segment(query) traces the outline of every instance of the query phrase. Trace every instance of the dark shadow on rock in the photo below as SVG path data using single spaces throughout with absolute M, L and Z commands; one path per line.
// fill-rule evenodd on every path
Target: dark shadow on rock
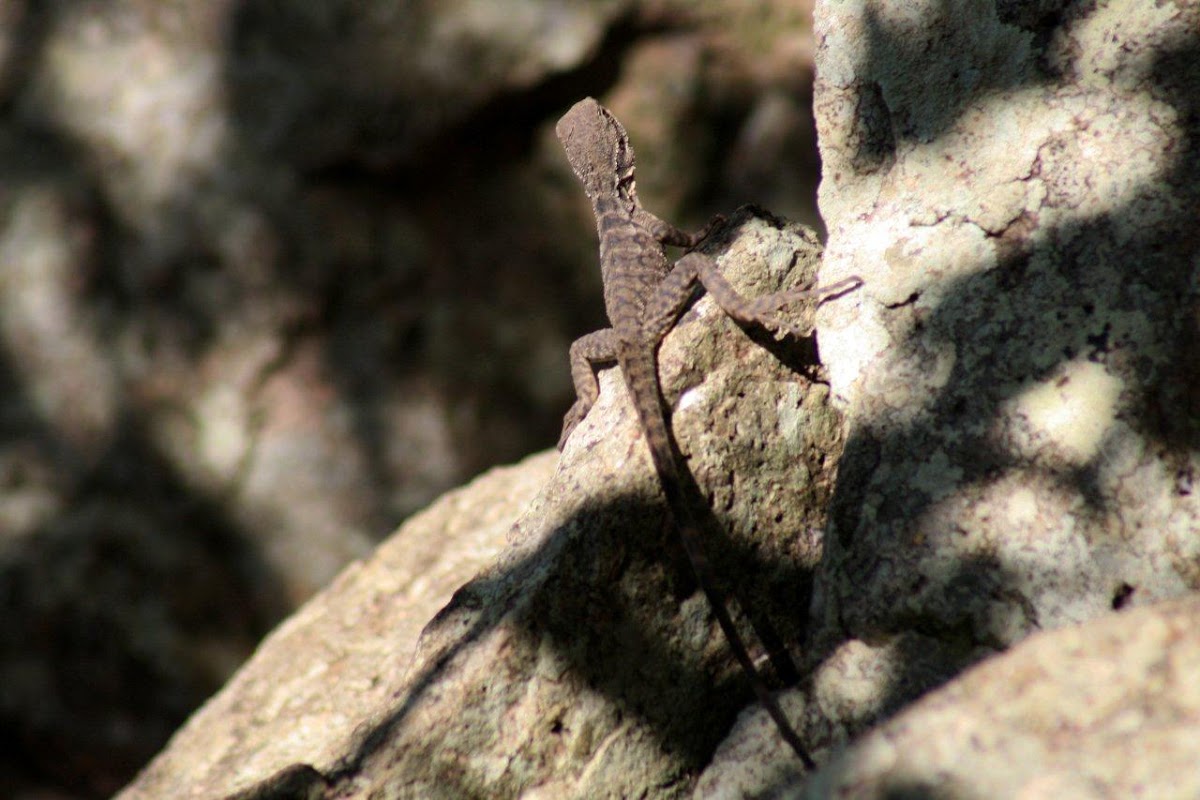
M 0 119 L 10 119 L 14 114 L 22 87 L 36 63 L 37 57 L 42 51 L 48 27 L 48 18 L 42 11 L 41 4 L 31 0 L 19 0 L 9 3 L 4 24 L 13 28 L 6 32 L 5 50 L 0 61 Z
M 418 706 L 436 701 L 438 681 L 455 674 L 455 686 L 462 680 L 452 665 L 498 625 L 519 626 L 518 646 L 535 651 L 546 643 L 568 662 L 570 672 L 617 707 L 619 717 L 650 728 L 663 752 L 676 754 L 685 769 L 697 771 L 704 766 L 740 711 L 752 697 L 750 687 L 723 645 L 715 662 L 662 626 L 677 618 L 679 601 L 697 591 L 688 566 L 670 554 L 678 548 L 674 526 L 664 525 L 664 509 L 638 500 L 622 499 L 581 511 L 534 551 L 466 584 L 424 630 L 422 652 L 433 646 L 437 652 L 420 656 L 425 665 L 410 678 L 403 702 L 378 723 L 357 732 L 358 747 L 328 774 L 309 777 L 333 787 L 373 778 L 401 758 L 416 772 L 454 752 L 437 742 L 408 739 L 398 751 L 396 744 L 405 737 L 405 724 Z M 765 595 L 777 589 L 786 596 L 811 579 L 773 563 L 755 563 L 753 554 L 737 550 L 729 543 L 707 542 L 716 569 L 722 570 L 731 560 L 754 569 Z M 474 797 L 484 791 L 477 775 L 463 774 L 461 762 L 447 762 L 437 784 L 453 786 L 454 796 Z M 796 608 L 758 610 L 793 615 L 789 628 L 794 629 Z M 469 724 L 448 709 L 447 721 Z M 711 635 L 721 637 L 710 618 Z M 770 585 L 763 587 L 761 577 L 770 575 Z M 552 725 L 546 736 L 559 734 Z
M 990 94 L 1056 80 L 1055 72 L 1038 63 L 1016 71 L 1008 67 L 1030 38 L 1044 42 L 1049 37 L 1047 26 L 1060 19 L 1051 11 L 1029 22 L 1029 28 L 1012 27 L 1006 40 L 990 42 L 992 50 L 986 54 L 980 53 L 980 27 L 959 22 L 964 9 L 952 0 L 939 0 L 928 14 L 919 19 L 914 15 L 905 21 L 909 25 L 945 31 L 951 40 L 939 41 L 936 48 L 927 47 L 923 36 L 916 36 L 904 26 L 883 21 L 878 11 L 868 6 L 863 13 L 869 52 L 858 74 L 869 76 L 888 74 L 899 77 L 886 88 L 877 81 L 864 86 L 854 122 L 859 126 L 859 148 L 853 160 L 864 172 L 885 169 L 892 164 L 897 145 L 904 140 L 932 141 L 950 130 L 970 103 Z M 973 60 L 985 55 L 995 63 L 982 65 Z M 911 86 L 912 94 L 893 95 L 888 92 L 906 92 Z M 998 16 L 1003 19 L 1006 11 L 998 8 Z
M 256 150 L 293 164 L 305 175 L 351 178 L 389 186 L 390 190 L 424 195 L 444 184 L 460 184 L 464 175 L 478 175 L 529 157 L 536 129 L 584 95 L 605 93 L 617 80 L 627 52 L 641 40 L 685 28 L 689 23 L 664 16 L 647 20 L 631 10 L 612 20 L 590 55 L 576 66 L 547 74 L 529 86 L 505 89 L 462 104 L 433 73 L 406 76 L 407 83 L 382 92 L 347 81 L 346 74 L 330 69 L 330 58 L 354 61 L 355 52 L 328 52 L 328 35 L 337 26 L 328 16 L 343 15 L 340 25 L 353 29 L 357 10 L 349 7 L 314 16 L 306 5 L 240 3 L 231 24 L 227 81 L 232 93 L 232 115 L 246 142 Z M 414 37 L 434 24 L 419 8 L 406 9 L 403 29 Z M 392 65 L 383 51 L 365 54 L 364 59 L 377 58 L 376 69 Z M 348 128 L 331 137 L 329 124 L 344 124 Z M 395 60 L 416 72 L 431 67 Z

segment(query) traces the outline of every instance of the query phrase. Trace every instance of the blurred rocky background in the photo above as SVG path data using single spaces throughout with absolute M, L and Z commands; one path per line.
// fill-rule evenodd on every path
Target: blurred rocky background
M 817 166 L 811 107 L 811 26 L 808 2 L 550 0 L 371 1 L 5 0 L 0 15 L 0 797 L 103 798 L 124 784 L 278 621 L 427 502 L 485 468 L 551 445 L 572 394 L 565 355 L 571 339 L 603 322 L 591 215 L 552 135 L 553 122 L 575 99 L 596 95 L 622 118 L 641 156 L 639 189 L 649 209 L 690 226 L 749 200 L 814 225 Z

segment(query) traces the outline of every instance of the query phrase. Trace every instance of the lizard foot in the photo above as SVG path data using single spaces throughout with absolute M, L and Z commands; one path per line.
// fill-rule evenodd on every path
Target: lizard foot
M 783 310 L 787 305 L 800 301 L 816 299 L 818 305 L 841 294 L 858 288 L 863 285 L 863 280 L 856 275 L 826 286 L 816 286 L 812 281 L 799 287 L 779 292 L 758 301 L 766 304 L 755 317 L 758 322 L 775 333 L 777 339 L 788 335 L 798 338 L 804 338 L 811 334 L 812 325 L 802 328 L 793 323 L 784 315 Z
M 726 223 L 726 217 L 722 214 L 715 214 L 708 222 L 705 226 L 692 235 L 692 242 L 689 246 L 689 248 L 697 246 L 710 236 L 712 232 Z
M 577 400 L 564 416 L 562 430 L 560 437 L 556 446 L 559 451 L 562 451 L 569 436 L 586 415 L 589 408 L 582 403 L 582 401 Z

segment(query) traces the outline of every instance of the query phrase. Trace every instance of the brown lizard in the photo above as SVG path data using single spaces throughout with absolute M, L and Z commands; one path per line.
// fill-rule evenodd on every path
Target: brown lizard
M 816 766 L 757 670 L 717 590 L 680 472 L 687 469 L 678 453 L 669 427 L 657 371 L 657 350 L 691 298 L 697 279 L 726 314 L 741 325 L 755 324 L 800 335 L 778 312 L 787 303 L 855 288 L 862 280 L 851 278 L 820 290 L 798 289 L 751 299 L 744 298 L 725 280 L 710 257 L 690 251 L 671 266 L 663 246 L 696 247 L 721 220 L 719 216 L 697 234 L 688 234 L 643 209 L 635 191 L 633 150 L 621 122 L 595 100 L 589 97 L 574 105 L 555 126 L 570 163 L 593 206 L 598 231 L 605 306 L 611 325 L 577 339 L 570 349 L 571 372 L 578 399 L 565 416 L 559 449 L 593 404 L 599 391 L 595 368 L 616 362 L 619 366 L 648 445 L 658 477 L 696 576 L 730 645 L 757 697 L 808 771 Z

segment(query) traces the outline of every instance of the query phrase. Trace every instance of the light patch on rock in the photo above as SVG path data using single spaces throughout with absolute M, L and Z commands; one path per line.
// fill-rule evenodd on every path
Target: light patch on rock
M 1000 424 L 1012 431 L 1006 439 L 1015 451 L 1025 458 L 1044 459 L 1047 451 L 1066 464 L 1083 465 L 1095 457 L 1103 444 L 1105 435 L 1116 420 L 1123 382 L 1098 363 L 1077 359 L 1065 364 L 1052 375 L 1015 397 L 1001 412 Z

